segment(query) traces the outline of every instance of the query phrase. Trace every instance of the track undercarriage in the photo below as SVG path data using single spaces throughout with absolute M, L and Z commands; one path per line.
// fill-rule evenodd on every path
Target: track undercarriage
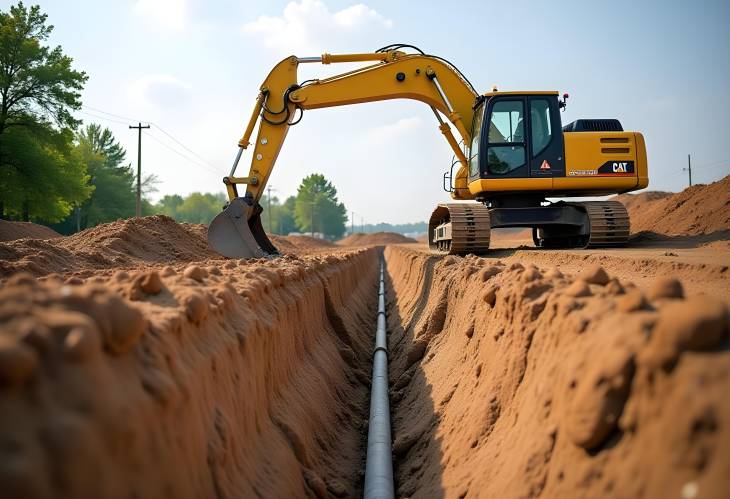
M 532 228 L 534 245 L 541 248 L 587 248 L 621 246 L 626 244 L 629 236 L 630 222 L 626 208 L 617 201 L 590 201 L 585 202 L 562 202 L 545 205 L 494 207 L 489 207 L 481 203 L 457 203 L 441 204 L 434 210 L 429 223 L 429 245 L 432 251 L 439 254 L 485 254 L 489 247 L 491 228 L 518 227 Z

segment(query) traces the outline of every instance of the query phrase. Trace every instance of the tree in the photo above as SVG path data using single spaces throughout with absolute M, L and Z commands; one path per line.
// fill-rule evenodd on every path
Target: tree
M 135 211 L 135 177 L 130 165 L 123 164 L 126 153 L 124 149 L 114 138 L 110 131 L 92 122 L 76 134 L 76 144 L 72 152 L 77 161 L 84 165 L 88 174 L 88 182 L 94 189 L 88 200 L 79 204 L 78 211 L 74 213 L 56 229 L 62 233 L 68 233 L 94 226 L 99 224 L 133 216 Z
M 111 131 L 91 122 L 76 134 L 76 144 L 72 152 L 77 161 L 84 165 L 88 174 L 88 182 L 94 189 L 89 199 L 83 203 L 63 222 L 53 227 L 59 233 L 67 234 L 103 223 L 134 216 L 136 208 L 136 176 L 131 165 L 125 164 L 126 152 L 114 137 Z M 148 175 L 142 181 L 143 207 L 143 214 L 152 214 L 151 203 L 144 203 L 144 197 L 156 191 L 155 184 L 159 182 L 155 175 Z
M 180 222 L 197 223 L 208 224 L 222 209 L 226 201 L 224 193 L 204 193 L 194 192 L 184 198 L 178 195 L 166 195 L 153 207 L 154 213 L 163 214 L 171 217 Z
M 87 199 L 95 187 L 90 185 L 84 161 L 71 148 L 64 145 L 71 140 L 67 137 L 51 137 L 52 143 L 42 144 L 27 128 L 13 128 L 0 135 L 0 188 L 7 215 L 27 221 L 32 219 L 56 222 L 67 216 L 75 206 Z M 64 136 L 64 132 L 56 133 Z
M 46 24 L 47 15 L 40 12 L 40 6 L 25 7 L 22 1 L 10 8 L 10 12 L 0 12 L 0 95 L 2 99 L 0 106 L 0 134 L 12 126 L 33 128 L 53 122 L 61 129 L 74 129 L 79 123 L 69 111 L 81 108 L 80 93 L 87 78 L 86 73 L 71 69 L 72 59 L 63 54 L 60 45 L 52 49 L 41 44 L 51 35 L 54 26 Z
M 347 219 L 347 214 L 345 206 L 337 200 L 337 189 L 321 174 L 311 174 L 303 179 L 298 189 L 294 209 L 296 223 L 304 232 L 320 232 L 331 238 L 341 237 L 345 230 L 345 223 Z
M 295 212 L 296 198 L 295 196 L 289 196 L 281 206 L 281 211 L 278 218 L 279 224 L 278 226 L 279 234 L 286 235 L 292 232 L 298 232 L 299 228 L 296 222 L 294 212 Z
M 71 154 L 74 128 L 79 124 L 70 112 L 80 108 L 80 93 L 87 78 L 85 74 L 71 68 L 72 59 L 64 55 L 60 47 L 50 48 L 43 45 L 54 27 L 46 24 L 47 15 L 41 13 L 38 6 L 27 8 L 20 1 L 17 6 L 11 6 L 9 12 L 0 12 L 0 219 L 6 213 L 26 219 L 40 217 L 50 220 L 58 220 L 68 214 L 72 208 L 90 194 L 92 189 L 84 187 L 87 182 L 83 165 L 76 163 Z
M 177 220 L 179 217 L 178 210 L 185 200 L 180 195 L 174 194 L 176 195 L 166 195 L 154 206 L 156 213 L 165 215 Z
M 264 195 L 260 203 L 264 207 L 264 211 L 262 215 L 262 225 L 266 231 L 275 234 L 286 235 L 290 233 L 299 231 L 294 218 L 294 209 L 296 198 L 292 195 L 282 204 L 276 196 L 272 196 L 270 204 L 267 195 Z M 271 219 L 271 228 L 269 228 L 269 216 Z
M 178 221 L 207 224 L 220 212 L 226 200 L 222 193 L 215 194 L 194 192 L 185 198 L 178 211 Z
M 106 128 L 102 129 L 101 125 L 94 123 L 90 123 L 78 133 L 78 141 L 87 143 L 91 150 L 104 156 L 106 165 L 111 168 L 121 168 L 126 156 L 126 152 L 122 146 L 116 141 L 111 131 Z
M 95 139 L 86 134 L 80 133 L 75 152 L 80 161 L 85 162 L 91 183 L 95 188 L 89 200 L 80 207 L 80 229 L 123 218 L 134 216 L 136 199 L 134 187 L 135 176 L 129 166 L 114 166 L 115 159 L 110 161 L 104 150 Z M 86 129 L 87 133 L 93 128 L 91 124 Z M 124 158 L 122 149 L 122 160 Z

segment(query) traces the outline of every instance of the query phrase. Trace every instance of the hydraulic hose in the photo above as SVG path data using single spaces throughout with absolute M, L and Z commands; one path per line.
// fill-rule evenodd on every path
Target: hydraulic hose
M 384 265 L 381 259 L 380 266 L 377 324 L 373 357 L 373 365 L 366 461 L 364 491 L 364 499 L 387 499 L 394 498 L 393 470 L 392 463 L 390 413 L 388 387 L 388 363 L 386 321 L 385 306 Z

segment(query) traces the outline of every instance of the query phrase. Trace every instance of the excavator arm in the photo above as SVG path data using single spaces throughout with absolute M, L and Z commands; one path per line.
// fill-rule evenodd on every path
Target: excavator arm
M 229 176 L 224 178 L 230 202 L 227 208 L 213 220 L 209 228 L 208 240 L 214 249 L 225 256 L 241 258 L 265 256 L 277 252 L 261 227 L 259 202 L 289 129 L 296 124 L 305 110 L 395 99 L 411 99 L 423 102 L 433 110 L 441 131 L 454 152 L 460 166 L 454 180 L 453 198 L 461 200 L 474 199 L 467 186 L 468 160 L 453 134 L 449 122 L 454 126 L 465 144 L 471 143 L 471 127 L 477 94 L 465 77 L 453 66 L 439 57 L 422 54 L 407 54 L 397 50 L 372 53 L 336 55 L 324 54 L 320 57 L 289 57 L 276 65 L 262 84 L 253 113 L 239 144 L 239 149 Z M 298 65 L 305 63 L 324 63 L 369 62 L 374 64 L 328 78 L 299 84 L 297 76 Z M 243 151 L 252 145 L 253 151 L 248 177 L 236 177 L 235 172 Z M 250 139 L 257 122 L 259 126 L 255 142 L 251 143 Z M 238 186 L 246 186 L 242 196 Z

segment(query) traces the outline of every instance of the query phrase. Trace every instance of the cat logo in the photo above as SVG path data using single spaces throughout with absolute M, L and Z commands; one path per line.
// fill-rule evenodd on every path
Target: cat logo
M 627 166 L 627 162 L 613 162 L 612 165 L 612 171 L 615 173 L 625 173 L 628 171 Z

